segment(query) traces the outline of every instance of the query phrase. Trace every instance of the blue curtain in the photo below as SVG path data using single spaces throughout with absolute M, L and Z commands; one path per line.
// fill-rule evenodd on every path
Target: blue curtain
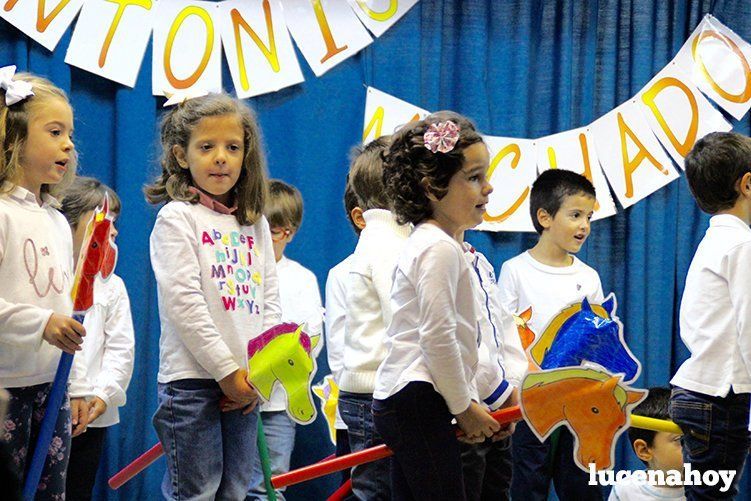
M 322 288 L 329 268 L 352 252 L 356 239 L 343 213 L 342 198 L 349 148 L 358 142 L 362 128 L 366 84 L 429 110 L 452 109 L 471 117 L 483 132 L 493 135 L 534 138 L 586 125 L 635 94 L 648 80 L 669 62 L 706 12 L 711 12 L 746 40 L 751 40 L 751 3 L 745 1 L 553 0 L 423 0 L 374 44 L 317 79 L 300 58 L 306 81 L 300 85 L 251 100 L 264 131 L 270 174 L 297 185 L 305 200 L 305 222 L 287 254 L 314 271 Z M 156 174 L 159 151 L 156 129 L 162 101 L 151 96 L 151 50 L 147 52 L 136 87 L 129 89 L 64 64 L 64 53 L 70 39 L 70 29 L 54 53 L 49 53 L 4 21 L 0 22 L 0 62 L 45 75 L 69 92 L 75 109 L 77 145 L 81 155 L 81 173 L 98 177 L 115 188 L 124 201 L 118 241 L 121 254 L 118 269 L 131 295 L 137 339 L 137 360 L 126 407 L 121 412 L 122 423 L 110 431 L 96 492 L 97 499 L 156 499 L 164 466 L 163 459 L 115 493 L 103 481 L 157 441 L 150 420 L 155 408 L 159 328 L 154 281 L 148 258 L 148 239 L 157 209 L 145 203 L 141 187 Z M 687 268 L 709 219 L 696 208 L 683 177 L 613 218 L 597 222 L 580 257 L 599 271 L 605 290 L 616 292 L 628 343 L 644 365 L 639 387 L 664 386 L 687 355 L 677 329 L 678 311 Z M 535 244 L 533 235 L 472 232 L 467 238 L 496 265 Z M 292 467 L 312 463 L 333 451 L 320 417 L 313 426 L 300 427 Z M 288 489 L 289 499 L 320 499 L 334 491 L 337 479 L 332 476 Z M 641 468 L 624 439 L 620 441 L 618 468 Z M 749 499 L 749 467 L 741 486 L 742 499 Z M 749 119 L 734 123 L 735 130 L 749 134 Z M 328 373 L 324 357 L 319 358 L 319 375 Z M 231 92 L 231 79 L 225 68 L 225 85 Z

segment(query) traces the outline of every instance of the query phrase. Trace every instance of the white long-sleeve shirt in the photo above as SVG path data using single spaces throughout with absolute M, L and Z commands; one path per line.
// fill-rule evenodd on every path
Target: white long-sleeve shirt
M 686 497 L 682 486 L 673 487 L 667 486 L 651 485 L 645 481 L 638 481 L 632 478 L 614 484 L 607 501 L 685 501 Z
M 276 264 L 277 273 L 279 284 L 279 293 L 283 322 L 293 322 L 299 324 L 305 324 L 304 331 L 311 337 L 322 335 L 323 325 L 323 311 L 317 279 L 313 273 L 296 261 L 283 256 Z M 270 400 L 262 404 L 261 410 L 265 412 L 276 411 L 282 411 L 286 409 L 286 400 L 285 393 L 281 385 L 277 385 L 272 392 Z M 319 342 L 313 352 L 314 357 L 322 350 L 323 343 Z
M 399 225 L 391 212 L 380 209 L 371 209 L 362 214 L 366 222 L 353 255 L 347 287 L 347 310 L 345 323 L 344 364 L 339 383 L 341 390 L 354 393 L 369 394 L 373 392 L 376 372 L 386 353 L 384 342 L 386 335 L 386 329 L 392 317 L 390 297 L 394 271 L 400 253 L 411 231 L 411 225 Z
M 134 360 L 134 332 L 129 299 L 125 285 L 120 277 L 113 274 L 107 281 L 95 280 L 94 304 L 91 309 L 87 312 L 83 323 L 87 333 L 81 351 L 75 356 L 84 362 L 86 371 L 85 376 L 88 384 L 93 390 L 93 395 L 102 399 L 107 405 L 106 411 L 88 426 L 96 428 L 111 426 L 119 422 L 119 407 L 124 406 L 126 402 L 126 392 L 132 375 Z
M 555 267 L 543 264 L 533 258 L 527 250 L 502 264 L 500 275 L 500 290 L 502 306 L 509 312 L 517 315 L 532 306 L 532 317 L 527 323 L 530 329 L 539 337 L 552 319 L 564 308 L 585 298 L 594 303 L 601 304 L 604 300 L 600 278 L 596 271 L 574 256 L 572 265 L 564 267 Z
M 157 293 L 161 326 L 159 382 L 164 383 L 181 379 L 192 378 L 220 380 L 246 365 L 248 341 L 280 322 L 281 316 L 276 268 L 269 226 L 264 216 L 251 226 L 241 226 L 234 216 L 217 212 L 203 205 L 174 201 L 167 204 L 159 211 L 150 240 L 150 256 L 157 283 Z
M 480 341 L 477 326 L 478 316 L 470 268 L 461 245 L 434 224 L 424 223 L 417 226 L 410 236 L 398 260 L 391 297 L 392 320 L 388 327 L 386 342 L 387 354 L 377 372 L 374 398 L 382 400 L 396 393 L 413 380 L 431 383 L 446 401 L 450 412 L 455 415 L 467 410 L 475 393 L 474 378 L 478 363 L 478 348 Z
M 59 205 L 53 197 L 43 193 L 41 207 L 34 194 L 16 185 L 11 191 L 0 196 L 0 296 L 0 387 L 9 388 L 32 386 L 53 381 L 62 351 L 43 340 L 43 332 L 52 314 L 72 315 L 71 289 L 73 276 L 72 238 L 69 224 L 57 209 Z M 79 357 L 75 357 L 71 374 L 69 393 L 71 397 L 81 397 L 90 395 L 90 390 L 79 376 L 81 367 Z
M 353 254 L 349 256 L 332 268 L 328 274 L 325 289 L 325 331 L 328 363 L 335 383 L 339 385 L 341 374 L 344 367 L 344 342 L 346 311 L 346 295 L 347 285 Z M 341 418 L 338 408 L 335 417 L 335 430 L 347 430 L 346 424 Z
M 683 363 L 671 381 L 673 385 L 712 396 L 726 396 L 731 388 L 736 393 L 751 393 L 751 228 L 740 219 L 732 215 L 715 215 L 710 220 L 710 225 L 697 249 L 688 271 L 680 311 L 680 331 L 682 340 L 691 352 L 690 358 Z
M 475 379 L 479 398 L 493 410 L 501 406 L 510 395 L 514 386 L 518 387 L 527 367 L 527 359 L 522 347 L 513 316 L 505 311 L 500 302 L 500 292 L 492 266 L 482 253 L 466 243 L 464 245 L 465 255 L 471 268 L 478 311 L 478 328 L 481 334 L 481 343 L 479 349 L 479 363 Z

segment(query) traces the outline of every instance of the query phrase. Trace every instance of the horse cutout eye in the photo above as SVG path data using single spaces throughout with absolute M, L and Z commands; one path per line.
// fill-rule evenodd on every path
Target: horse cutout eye
M 294 366 L 294 361 L 292 359 L 288 359 L 288 361 L 289 365 Z
M 93 242 L 91 245 L 91 248 L 96 248 L 98 247 L 98 243 L 97 242 Z
M 596 407 L 592 407 L 591 410 L 594 414 L 599 414 L 599 409 Z

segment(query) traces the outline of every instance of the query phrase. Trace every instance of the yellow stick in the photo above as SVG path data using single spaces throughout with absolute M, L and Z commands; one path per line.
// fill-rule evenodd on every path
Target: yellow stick
M 660 432 L 672 433 L 682 435 L 683 433 L 679 426 L 671 421 L 652 418 L 631 414 L 631 426 L 633 427 Z

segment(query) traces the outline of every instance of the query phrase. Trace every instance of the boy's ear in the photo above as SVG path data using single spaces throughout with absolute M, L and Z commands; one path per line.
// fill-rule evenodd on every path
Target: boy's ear
M 652 459 L 653 455 L 650 447 L 645 440 L 641 439 L 636 439 L 632 445 L 634 451 L 637 457 L 641 460 L 648 463 Z
M 539 223 L 544 229 L 548 229 L 552 223 L 552 218 L 548 211 L 542 208 L 538 208 L 536 216 Z
M 184 148 L 180 145 L 176 144 L 172 146 L 172 152 L 181 168 L 185 169 L 188 168 L 188 164 Z
M 366 224 L 363 214 L 363 210 L 359 207 L 355 207 L 350 211 L 350 216 L 356 227 L 361 230 L 365 228 Z
M 739 193 L 747 197 L 751 197 L 751 172 L 748 172 L 742 176 L 739 182 Z

